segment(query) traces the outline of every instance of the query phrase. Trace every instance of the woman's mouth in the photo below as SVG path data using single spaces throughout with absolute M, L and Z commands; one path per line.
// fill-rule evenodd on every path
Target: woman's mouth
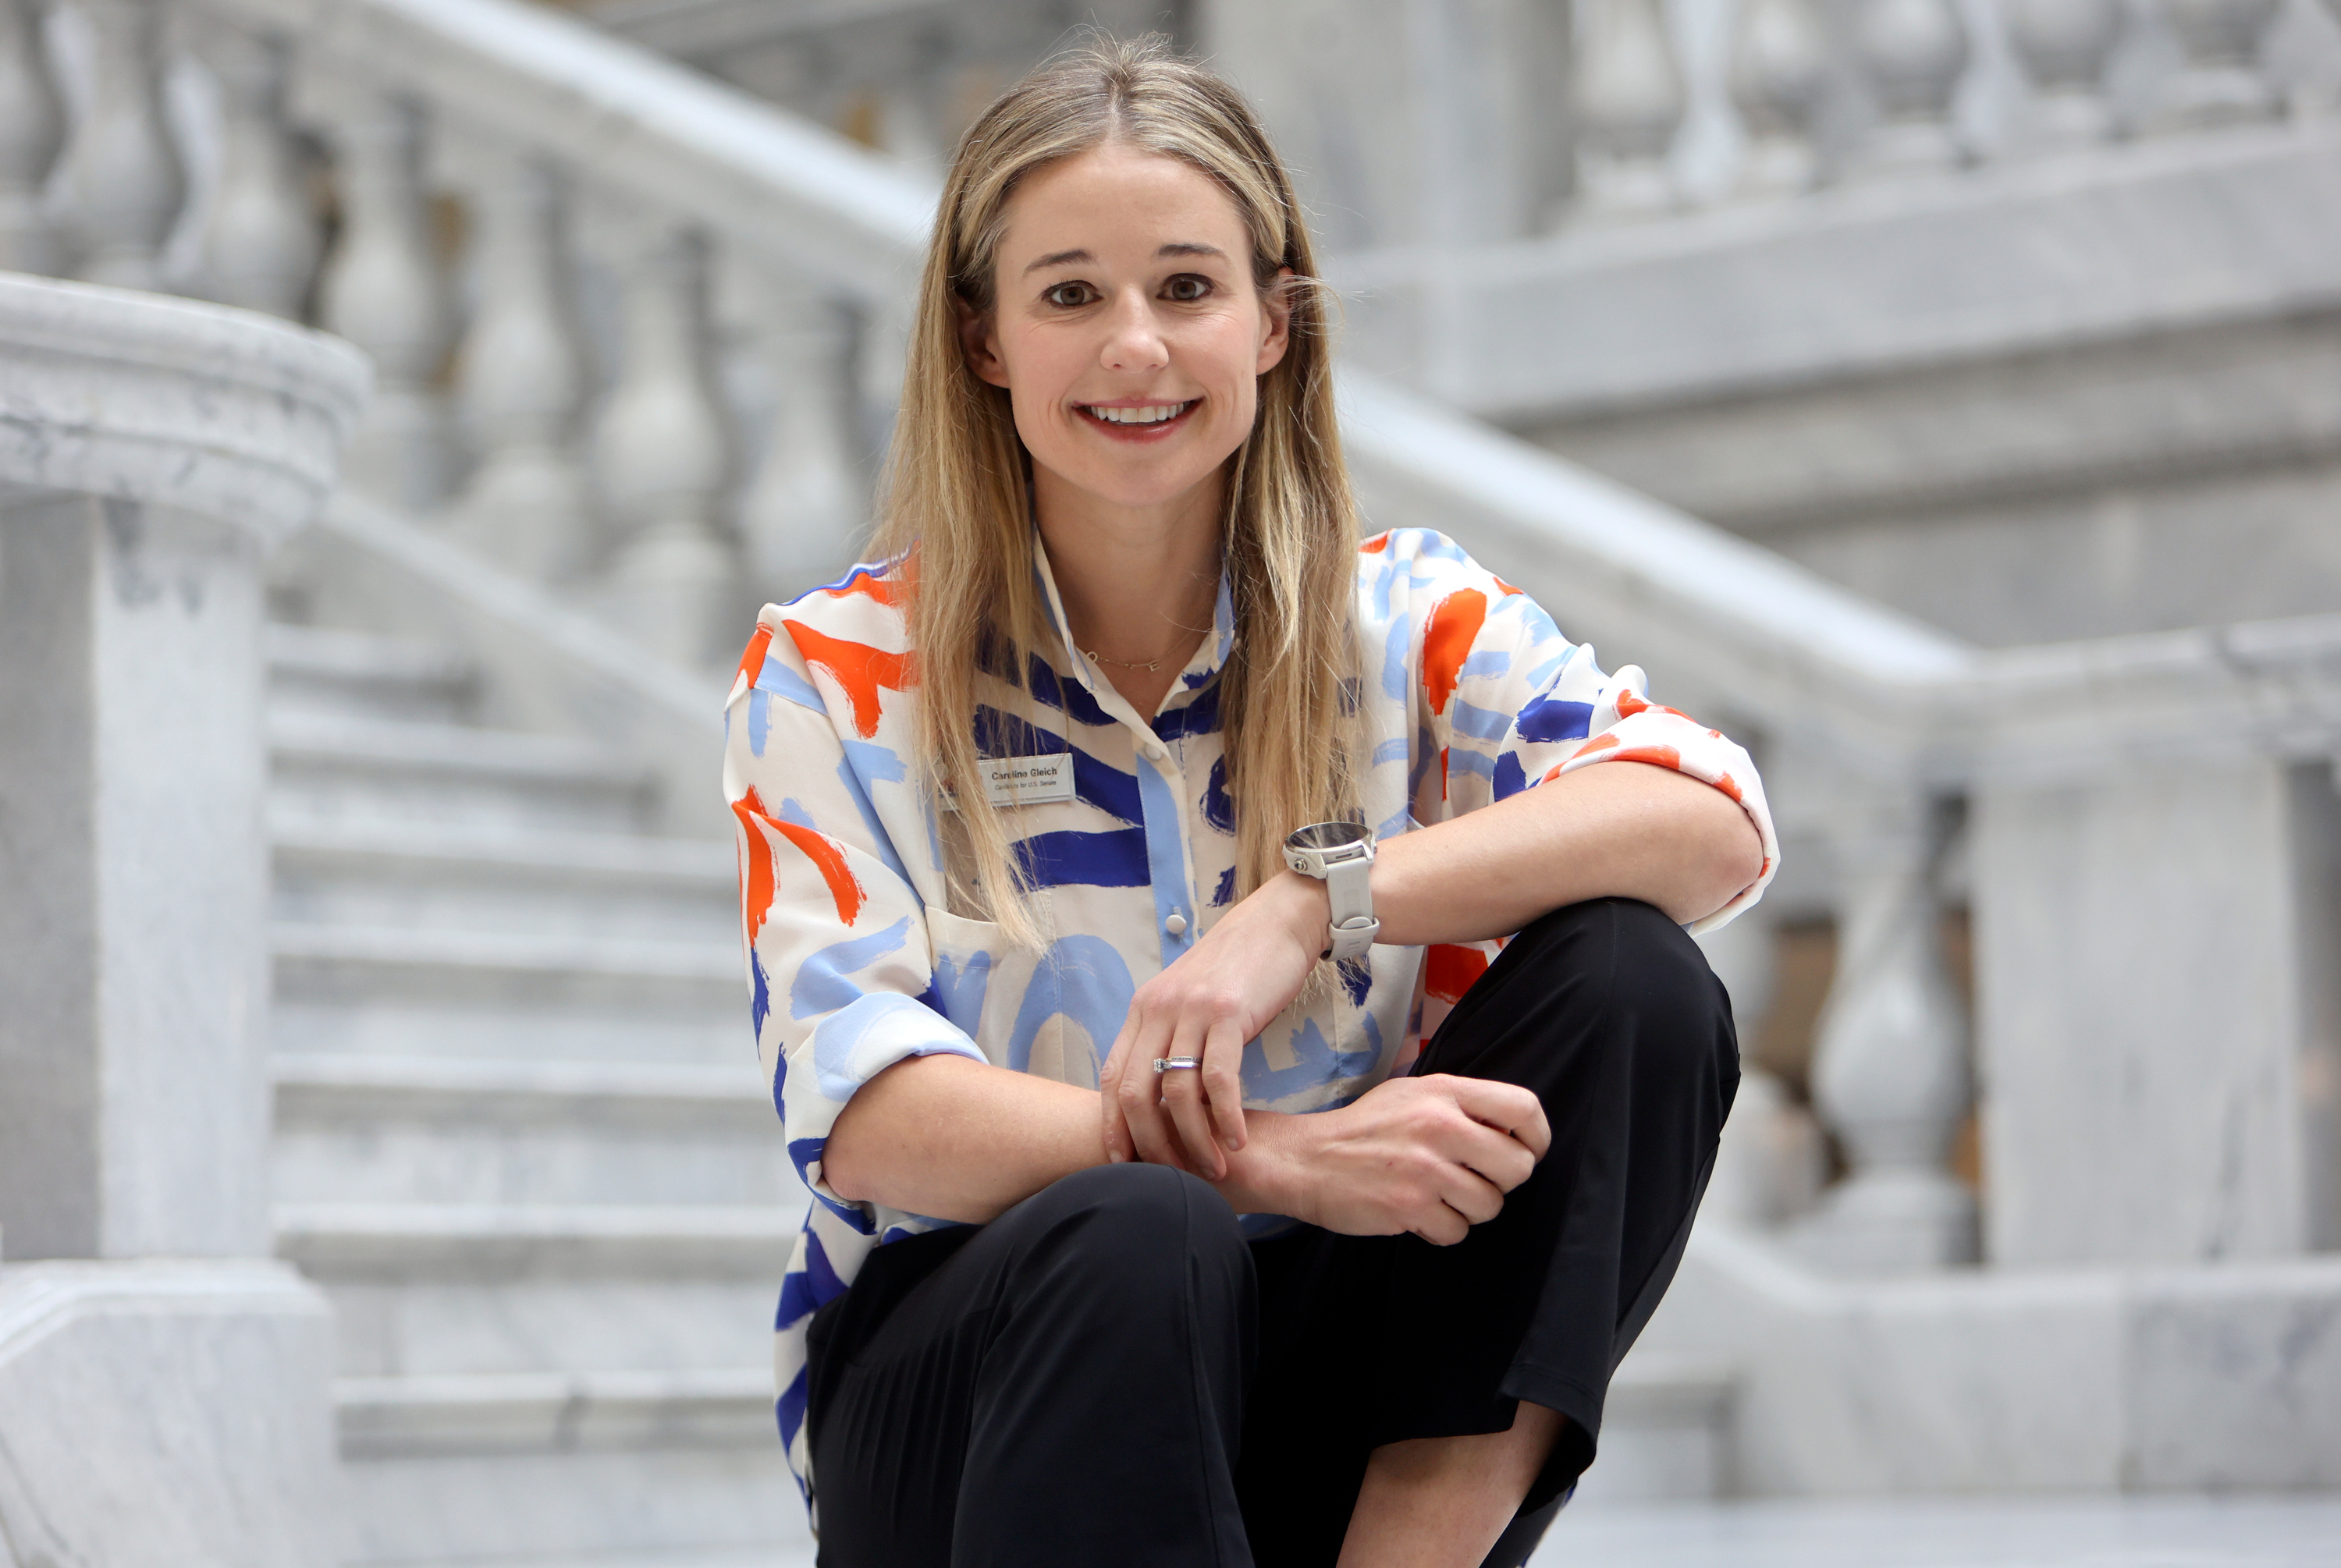
M 1144 441 L 1160 439 L 1182 423 L 1202 400 L 1138 404 L 1097 404 L 1077 405 L 1085 418 L 1106 434 L 1122 441 Z

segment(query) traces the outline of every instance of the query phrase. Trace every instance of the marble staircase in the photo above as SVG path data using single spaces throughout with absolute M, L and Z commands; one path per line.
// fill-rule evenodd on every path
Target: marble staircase
M 768 1323 L 803 1195 L 782 1154 L 742 1016 L 732 846 L 648 832 L 649 777 L 590 741 L 482 727 L 476 672 L 423 647 L 344 631 L 278 624 L 269 647 L 277 1248 L 333 1298 L 341 1333 L 335 1401 L 363 1563 L 713 1561 L 802 1551 L 802 1514 L 772 1434 Z

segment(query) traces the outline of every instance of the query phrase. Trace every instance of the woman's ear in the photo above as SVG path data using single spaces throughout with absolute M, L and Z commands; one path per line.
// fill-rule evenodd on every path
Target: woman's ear
M 1294 273 L 1289 266 L 1280 269 L 1261 295 L 1263 309 L 1262 339 L 1255 374 L 1265 374 L 1280 362 L 1289 348 Z
M 979 379 L 1004 389 L 1009 382 L 1001 354 L 991 313 L 979 312 L 963 299 L 953 299 L 959 335 L 967 366 Z

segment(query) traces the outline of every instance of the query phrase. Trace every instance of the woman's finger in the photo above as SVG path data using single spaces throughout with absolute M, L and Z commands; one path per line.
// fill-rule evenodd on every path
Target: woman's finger
M 1504 1193 L 1477 1172 L 1460 1166 L 1449 1166 L 1439 1185 L 1439 1197 L 1444 1204 L 1471 1225 L 1482 1224 L 1496 1217 L 1503 1207 Z
M 1119 1099 L 1119 1088 L 1127 1073 L 1135 1025 L 1127 1017 L 1101 1070 L 1099 1086 L 1104 1146 L 1110 1164 L 1126 1162 L 1134 1156 L 1136 1148 Z
M 1117 1087 L 1116 1100 L 1133 1142 L 1136 1156 L 1149 1163 L 1164 1164 L 1181 1169 L 1190 1169 L 1175 1146 L 1175 1139 L 1159 1100 L 1159 1077 L 1152 1069 L 1153 1061 L 1166 1053 L 1170 1033 L 1168 1024 L 1143 1020 L 1135 1031 L 1123 1074 Z
M 1550 1130 L 1540 1102 L 1533 1092 L 1517 1085 L 1459 1076 L 1438 1075 L 1465 1114 L 1519 1140 L 1535 1158 L 1541 1160 L 1550 1146 Z
M 1221 1146 L 1230 1152 L 1243 1148 L 1247 1135 L 1242 1102 L 1241 1061 L 1245 1040 L 1242 1028 L 1234 1019 L 1223 1017 L 1210 1027 L 1205 1040 L 1200 1087 L 1209 1106 L 1211 1122 Z
M 1223 1178 L 1226 1169 L 1225 1155 L 1212 1136 L 1210 1111 L 1205 1103 L 1200 1068 L 1178 1068 L 1158 1074 L 1161 1106 L 1176 1128 L 1190 1168 L 1214 1181 Z M 1164 1054 L 1172 1057 L 1200 1057 L 1205 1049 L 1204 1038 L 1194 1024 L 1182 1018 Z

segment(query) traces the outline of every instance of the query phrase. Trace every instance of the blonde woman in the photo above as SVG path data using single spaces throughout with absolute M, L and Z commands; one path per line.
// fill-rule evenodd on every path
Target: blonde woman
M 779 1308 L 780 1425 L 829 1566 L 1517 1563 L 1593 1454 L 1608 1377 L 1672 1274 L 1738 1076 L 1728 1003 L 1686 934 L 1752 903 L 1776 858 L 1760 788 L 1744 751 L 1602 670 L 1532 602 L 1435 532 L 1360 535 L 1330 402 L 1323 298 L 1290 182 L 1248 106 L 1220 80 L 1151 45 L 1111 45 L 1069 59 L 1011 89 L 958 146 L 927 263 L 881 523 L 884 561 L 762 614 L 731 697 L 725 789 L 738 818 L 754 1018 L 791 1150 L 814 1197 Z

